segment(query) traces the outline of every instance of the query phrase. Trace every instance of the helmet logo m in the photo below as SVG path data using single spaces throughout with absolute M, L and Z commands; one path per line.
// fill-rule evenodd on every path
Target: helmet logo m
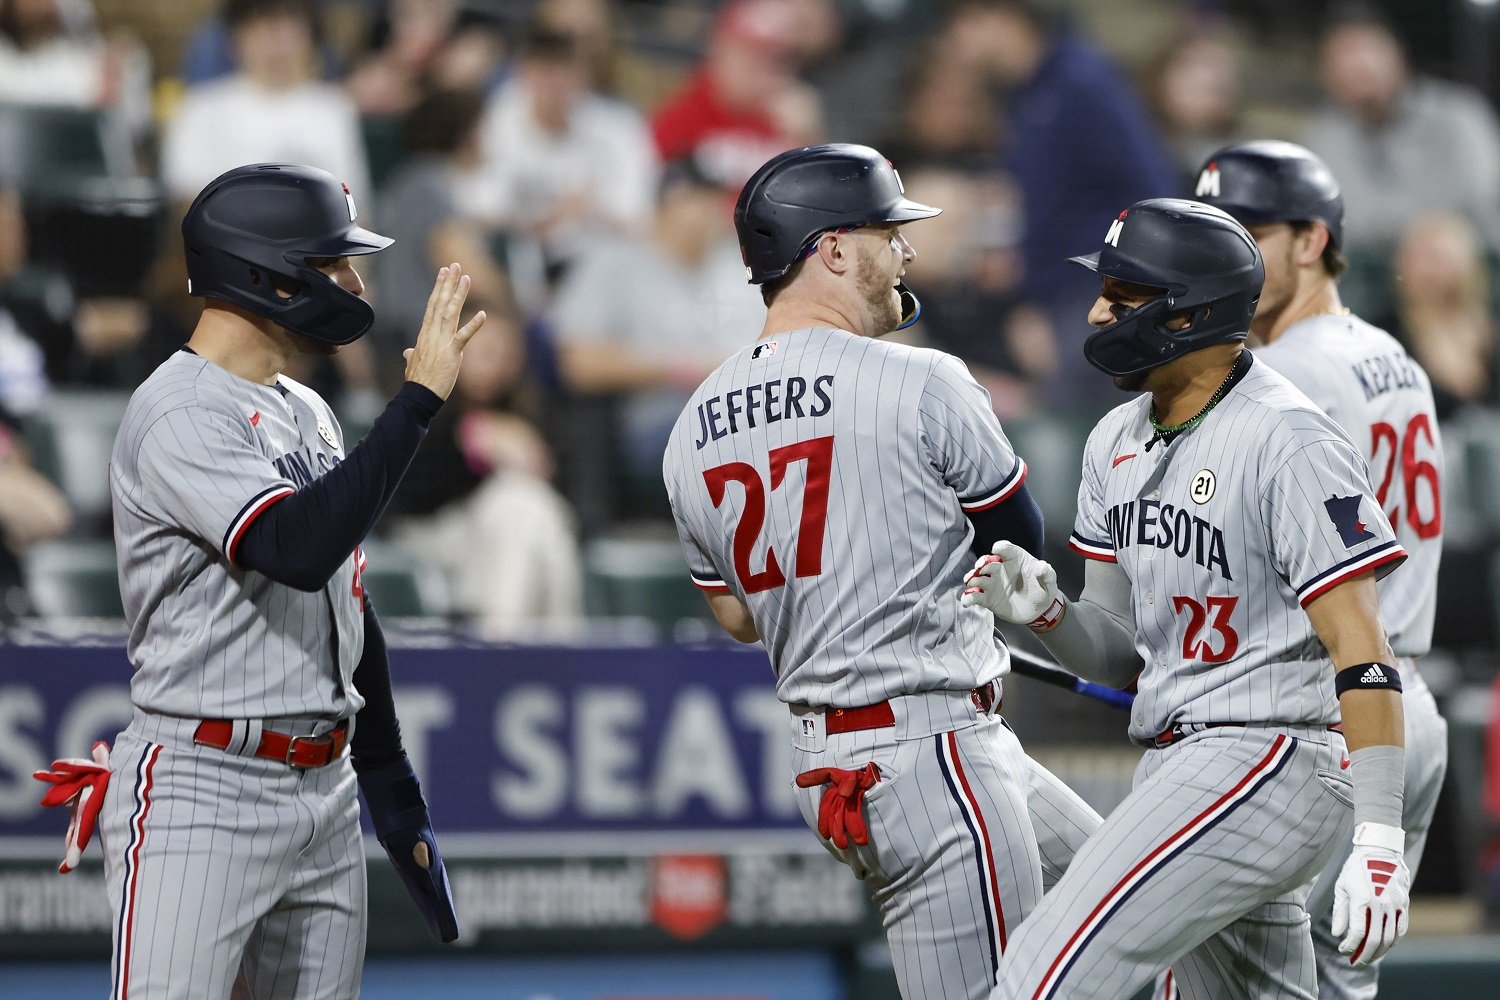
M 1209 163 L 1199 177 L 1195 191 L 1195 197 L 1221 197 L 1221 175 L 1216 163 Z
M 1119 240 L 1123 227 L 1125 217 L 1125 213 L 1121 213 L 1120 217 L 1112 222 L 1104 238 L 1104 242 L 1109 245 L 1118 248 L 1119 244 Z

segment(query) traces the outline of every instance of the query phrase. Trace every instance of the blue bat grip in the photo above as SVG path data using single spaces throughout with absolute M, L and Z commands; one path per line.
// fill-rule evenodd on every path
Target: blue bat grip
M 1115 707 L 1128 710 L 1133 705 L 1134 695 L 1130 692 L 1114 689 L 1103 685 L 1079 679 L 1075 684 L 1074 691 L 1079 694 L 1098 700 Z

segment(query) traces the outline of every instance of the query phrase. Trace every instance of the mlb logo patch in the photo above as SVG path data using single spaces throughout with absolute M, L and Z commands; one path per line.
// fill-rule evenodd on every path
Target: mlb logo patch
M 1377 537 L 1367 527 L 1360 517 L 1361 496 L 1356 495 L 1347 497 L 1332 496 L 1323 502 L 1331 520 L 1341 539 L 1348 549 L 1359 543 Z
M 778 342 L 773 340 L 759 344 L 753 348 L 751 358 L 753 360 L 759 360 L 773 356 L 776 352 L 778 346 Z

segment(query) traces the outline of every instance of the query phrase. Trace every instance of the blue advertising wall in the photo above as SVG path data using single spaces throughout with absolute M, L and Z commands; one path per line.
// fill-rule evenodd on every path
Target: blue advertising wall
M 480 647 L 443 641 L 392 648 L 392 673 L 405 744 L 422 779 L 449 870 L 467 949 L 496 953 L 733 947 L 843 947 L 880 933 L 865 890 L 807 831 L 792 795 L 788 712 L 776 698 L 764 652 L 718 645 L 641 647 Z M 95 739 L 111 740 L 130 718 L 129 669 L 122 647 L 0 644 L 0 959 L 108 954 L 109 917 L 99 847 L 91 844 L 77 873 L 56 875 L 66 814 L 38 806 L 43 786 L 29 776 L 58 756 L 84 756 Z M 371 953 L 436 951 L 377 844 L 367 837 Z

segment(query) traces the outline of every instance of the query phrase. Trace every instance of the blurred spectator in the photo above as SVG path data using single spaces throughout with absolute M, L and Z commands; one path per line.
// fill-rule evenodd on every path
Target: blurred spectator
M 357 59 L 344 84 L 353 97 L 362 115 L 380 117 L 406 114 L 429 90 L 488 90 L 498 75 L 506 47 L 493 18 L 461 10 L 456 0 L 390 0 L 383 14 L 372 21 L 364 54 Z
M 915 61 L 906 84 L 900 89 L 903 96 L 897 129 L 877 146 L 907 173 L 929 166 L 941 166 L 978 174 L 993 167 L 996 132 L 996 108 L 982 76 L 970 66 L 936 58 L 921 58 Z M 936 46 L 928 46 L 926 55 L 936 56 Z
M 1197 170 L 1210 154 L 1241 139 L 1242 95 L 1240 59 L 1224 31 L 1199 29 L 1181 35 L 1169 42 L 1147 74 L 1148 97 L 1171 150 L 1182 184 L 1179 191 L 1191 191 Z
M 118 34 L 106 39 L 97 32 L 93 8 L 88 0 L 0 0 L 0 101 L 35 104 L 117 109 L 135 132 L 150 124 L 150 65 L 145 49 L 135 40 Z
M 481 162 L 479 128 L 486 97 L 478 90 L 428 92 L 405 118 L 402 135 L 407 158 L 384 190 L 379 204 L 382 229 L 396 242 L 373 260 L 382 303 L 372 335 L 380 364 L 389 366 L 391 377 L 398 377 L 402 369 L 401 349 L 411 345 L 421 324 L 435 271 L 454 260 L 462 263 L 471 280 L 472 297 L 513 309 L 509 281 L 502 266 L 492 257 L 489 236 L 470 214 L 464 180 Z
M 724 192 L 689 161 L 675 161 L 665 170 L 650 235 L 640 239 L 598 239 L 560 289 L 553 311 L 562 377 L 569 390 L 584 395 L 620 394 L 624 397 L 620 425 L 626 473 L 659 485 L 661 457 L 669 432 L 691 391 L 730 354 L 757 338 L 766 312 L 756 289 L 748 284 L 724 200 Z
M 706 56 L 689 80 L 658 109 L 652 121 L 657 147 L 664 159 L 692 158 L 722 187 L 737 192 L 755 169 L 778 152 L 818 140 L 822 133 L 822 114 L 815 91 L 796 78 L 800 29 L 797 0 L 733 0 L 715 20 Z
M 907 187 L 914 199 L 944 207 L 943 214 L 923 224 L 916 246 L 917 255 L 907 269 L 908 279 L 919 291 L 924 309 L 918 331 L 933 346 L 964 359 L 975 379 L 988 390 L 995 413 L 1004 420 L 1024 416 L 1036 410 L 1036 387 L 1053 374 L 1058 354 L 1047 318 L 1020 296 L 1019 226 L 1012 193 L 998 180 L 944 168 L 906 172 Z
M 161 157 L 162 176 L 172 199 L 189 200 L 206 184 L 227 169 L 247 163 L 273 161 L 306 163 L 326 169 L 342 180 L 358 197 L 370 198 L 369 176 L 356 108 L 341 88 L 317 81 L 315 74 L 315 11 L 311 0 L 227 0 L 222 14 L 231 34 L 238 70 L 231 75 L 189 88 L 165 133 Z
M 1169 154 L 1131 85 L 1103 54 L 1068 32 L 1036 0 L 966 0 L 954 11 L 940 48 L 951 60 L 978 68 L 1005 94 L 1008 127 L 1001 143 L 1002 161 L 1021 193 L 1023 287 L 1026 297 L 1043 308 L 1065 343 L 1087 329 L 1085 315 L 1097 292 L 1097 277 L 1067 262 L 1067 257 L 1097 247 L 1111 219 L 1139 198 L 1177 194 L 1181 187 Z M 1081 350 L 1064 349 L 1052 398 L 1076 407 L 1108 403 L 1107 382 L 1083 362 Z
M 22 558 L 29 547 L 38 542 L 61 536 L 70 526 L 69 507 L 61 492 L 34 468 L 21 441 L 20 421 L 0 404 L 0 625 L 34 612 L 26 593 Z
M 1469 406 L 1500 402 L 1500 373 L 1492 299 L 1485 254 L 1473 227 L 1460 217 L 1444 214 L 1426 214 L 1413 220 L 1398 245 L 1393 270 L 1394 312 L 1380 324 L 1404 343 L 1430 376 L 1439 420 L 1447 421 Z
M 1389 28 L 1371 13 L 1354 13 L 1332 22 L 1322 41 L 1322 81 L 1330 103 L 1319 112 L 1306 133 L 1305 143 L 1321 156 L 1341 182 L 1347 213 L 1344 241 L 1351 256 L 1364 251 L 1386 253 L 1408 225 L 1420 212 L 1433 210 L 1457 213 L 1473 223 L 1490 249 L 1500 248 L 1500 130 L 1494 113 L 1480 94 L 1464 86 L 1410 74 L 1401 44 Z
M 67 334 L 66 324 L 38 320 L 37 306 L 17 299 L 13 280 L 27 264 L 26 231 L 19 198 L 13 190 L 0 189 L 0 625 L 33 611 L 25 591 L 21 558 L 32 543 L 61 535 L 69 528 L 70 510 L 61 493 L 33 468 L 22 440 L 23 419 L 41 407 L 49 388 L 43 369 L 43 351 L 32 338 L 49 332 Z
M 538 304 L 537 270 L 549 286 L 590 241 L 605 233 L 625 234 L 640 230 L 649 219 L 657 165 L 646 122 L 632 106 L 591 92 L 588 62 L 577 39 L 535 26 L 527 38 L 517 73 L 492 95 L 480 129 L 484 160 L 482 193 L 491 219 L 519 237 L 511 261 L 526 284 L 528 306 Z M 542 265 L 524 271 L 527 252 Z
M 0 188 L 0 409 L 14 416 L 25 416 L 39 406 L 48 389 L 41 343 L 51 338 L 68 336 L 66 317 L 48 314 L 44 304 L 16 294 L 15 279 L 25 269 L 28 259 L 27 231 L 19 195 L 12 189 Z
M 395 115 L 408 111 L 420 97 L 421 81 L 435 64 L 453 28 L 457 12 L 456 0 L 391 0 L 385 13 L 373 22 L 370 50 L 351 70 L 345 84 L 361 113 L 365 115 Z
M 917 40 L 926 35 L 931 22 L 938 18 L 937 5 L 906 0 L 788 0 L 797 24 L 792 44 L 800 74 L 816 91 L 824 121 L 822 134 L 840 142 L 875 143 L 894 129 L 905 90 L 902 67 L 910 65 Z M 939 53 L 927 53 L 921 64 L 936 68 L 945 64 Z
M 541 0 L 534 13 L 535 23 L 545 30 L 574 39 L 587 69 L 591 88 L 600 93 L 612 93 L 615 82 L 615 63 L 618 55 L 616 41 L 618 34 L 614 14 L 607 0 Z
M 393 535 L 411 555 L 443 571 L 457 614 L 498 635 L 534 636 L 536 626 L 574 624 L 582 617 L 582 572 L 574 519 L 568 505 L 550 484 L 554 464 L 550 451 L 535 428 L 536 396 L 524 380 L 526 345 L 512 312 L 486 304 L 490 322 L 468 347 L 453 395 L 435 419 L 393 504 L 399 519 Z

